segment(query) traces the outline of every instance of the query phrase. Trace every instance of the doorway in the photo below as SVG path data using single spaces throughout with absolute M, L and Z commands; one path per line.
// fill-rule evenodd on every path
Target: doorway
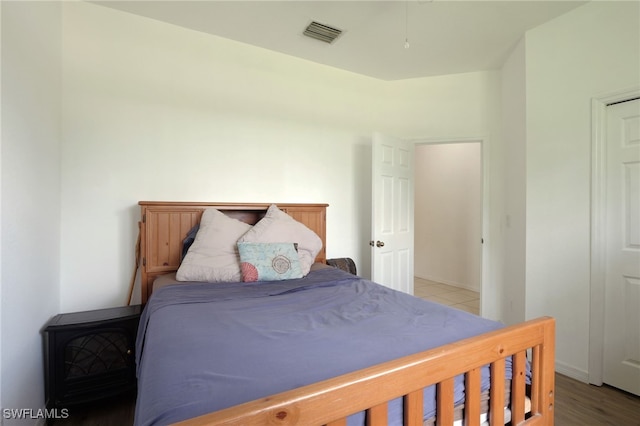
M 414 141 L 415 177 L 414 237 L 415 245 L 414 266 L 417 282 L 425 280 L 436 282 L 479 293 L 480 297 L 479 313 L 482 314 L 482 291 L 485 269 L 483 265 L 487 259 L 484 255 L 483 238 L 485 227 L 488 220 L 485 210 L 487 205 L 485 176 L 486 166 L 485 144 L 482 138 L 461 138 L 442 140 L 424 140 Z

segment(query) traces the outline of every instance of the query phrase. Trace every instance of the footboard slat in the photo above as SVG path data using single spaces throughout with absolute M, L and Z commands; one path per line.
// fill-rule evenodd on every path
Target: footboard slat
M 404 398 L 404 425 L 409 426 L 423 426 L 424 411 L 424 407 L 423 403 L 424 393 L 423 389 L 419 389 L 408 394 Z
M 490 400 L 490 425 L 504 425 L 504 407 L 505 391 L 504 387 L 505 377 L 505 361 L 503 357 L 491 363 L 491 377 Z
M 346 418 L 342 418 L 342 419 L 337 420 L 327 423 L 326 426 L 347 426 L 347 420 Z
M 436 426 L 447 426 L 453 424 L 454 420 L 454 378 L 444 380 L 437 384 L 436 392 L 437 398 L 436 407 Z
M 504 417 L 504 398 L 505 358 L 533 347 L 534 357 L 532 361 L 535 394 L 531 396 L 536 408 L 532 413 L 532 418 L 522 423 L 528 426 L 536 424 L 552 426 L 553 422 L 555 322 L 552 318 L 540 318 L 519 324 L 363 369 L 337 377 L 225 409 L 181 422 L 181 426 L 226 425 L 322 425 L 368 409 L 377 412 L 382 404 L 386 407 L 387 402 L 431 385 L 444 382 L 443 388 L 450 387 L 449 381 L 454 377 L 485 365 L 492 365 L 490 401 L 491 425 L 505 423 L 497 420 Z
M 388 421 L 387 402 L 377 405 L 367 409 L 366 418 L 366 426 L 387 426 Z
M 525 394 L 526 354 L 525 352 L 518 352 L 513 356 L 512 363 L 512 381 L 511 400 L 512 424 L 520 424 L 525 419 Z
M 465 380 L 465 425 L 470 426 L 480 426 L 481 402 L 480 398 L 481 390 L 481 369 L 475 368 L 466 373 Z

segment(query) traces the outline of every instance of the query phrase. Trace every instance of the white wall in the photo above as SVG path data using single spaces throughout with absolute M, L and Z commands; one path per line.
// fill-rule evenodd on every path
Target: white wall
M 482 207 L 482 163 L 480 142 L 464 143 L 430 144 L 417 145 L 414 152 L 415 168 L 415 276 L 480 292 L 481 268 Z
M 490 133 L 489 110 L 496 94 L 498 72 L 484 72 L 393 82 L 380 81 L 91 4 L 64 3 L 63 56 L 62 237 L 62 310 L 74 310 L 123 304 L 131 271 L 139 200 L 174 200 L 310 202 L 329 202 L 327 246 L 328 257 L 352 256 L 365 277 L 370 269 L 370 137 L 373 129 L 403 137 Z M 90 228 L 93 238 L 85 238 Z
M 586 381 L 588 372 L 590 252 L 591 98 L 640 85 L 640 2 L 592 2 L 527 33 L 526 41 L 527 121 L 526 175 L 527 179 L 526 200 L 526 316 L 553 315 L 557 320 L 557 367 L 561 371 Z
M 1 393 L 0 408 L 41 408 L 44 402 L 42 343 L 40 330 L 49 318 L 59 311 L 60 207 L 59 126 L 60 104 L 60 4 L 51 2 L 2 2 L 2 118 L 1 149 L 1 218 L 2 250 L 0 283 L 1 299 L 1 328 L 0 385 Z M 15 424 L 26 425 L 36 420 L 4 420 L 4 425 Z

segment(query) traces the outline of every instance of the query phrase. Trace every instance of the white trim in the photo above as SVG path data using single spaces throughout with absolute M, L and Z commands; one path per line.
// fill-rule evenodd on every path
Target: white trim
M 640 97 L 640 88 L 632 88 L 592 98 L 591 104 L 592 116 L 592 159 L 591 182 L 591 241 L 589 339 L 588 383 L 603 385 L 603 362 L 605 307 L 604 303 L 605 289 L 606 245 L 606 218 L 605 214 L 606 200 L 606 152 L 607 144 L 606 135 L 607 105 Z
M 487 300 L 483 295 L 487 294 L 490 274 L 489 249 L 488 239 L 490 227 L 490 204 L 489 200 L 490 190 L 489 184 L 490 180 L 489 165 L 489 137 L 470 137 L 429 138 L 414 139 L 409 141 L 415 145 L 436 144 L 471 143 L 474 142 L 480 143 L 481 148 L 482 176 L 482 239 L 483 241 L 481 253 L 481 272 L 480 295 L 480 316 L 489 311 L 494 312 L 496 307 L 489 309 Z

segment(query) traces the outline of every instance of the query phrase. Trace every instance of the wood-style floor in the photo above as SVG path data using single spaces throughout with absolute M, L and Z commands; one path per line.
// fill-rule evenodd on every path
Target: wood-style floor
M 560 426 L 577 426 L 581 425 L 588 426 L 640 426 L 640 397 L 627 393 L 606 385 L 600 387 L 586 384 L 556 373 L 555 425 Z
M 555 426 L 640 426 L 640 397 L 629 394 L 608 386 L 599 387 L 585 384 L 562 375 L 556 374 Z M 69 408 L 69 419 L 55 421 L 55 426 L 125 426 L 133 424 L 135 404 L 135 396 L 127 395 L 80 408 Z

